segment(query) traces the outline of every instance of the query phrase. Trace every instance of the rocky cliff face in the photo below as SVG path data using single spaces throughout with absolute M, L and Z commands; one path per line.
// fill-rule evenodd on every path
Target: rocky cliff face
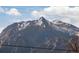
M 75 34 L 69 42 L 67 46 L 67 52 L 78 53 L 79 53 L 79 32 L 75 33 Z
M 70 24 L 65 23 L 61 21 L 55 21 L 51 22 L 47 20 L 43 17 L 41 17 L 37 20 L 29 21 L 25 22 L 25 21 L 20 22 L 9 25 L 8 27 L 3 30 L 0 36 L 0 52 L 66 52 L 66 47 L 68 43 L 71 39 L 73 35 L 77 32 L 79 32 L 79 28 L 76 27 Z

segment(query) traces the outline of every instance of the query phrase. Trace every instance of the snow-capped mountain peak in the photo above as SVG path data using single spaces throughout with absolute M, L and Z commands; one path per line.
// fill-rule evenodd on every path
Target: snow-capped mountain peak
M 79 32 L 79 28 L 76 27 L 70 24 L 62 22 L 63 21 L 57 21 L 51 22 L 47 20 L 43 17 L 41 17 L 37 20 L 28 21 L 26 22 L 27 21 L 19 22 L 9 25 L 7 28 L 6 27 L 0 35 L 0 52 L 4 51 L 7 52 L 16 52 L 14 51 L 19 52 L 66 52 L 64 51 L 68 42 L 71 40 L 72 34 Z M 55 50 L 57 49 L 64 49 L 64 50 Z

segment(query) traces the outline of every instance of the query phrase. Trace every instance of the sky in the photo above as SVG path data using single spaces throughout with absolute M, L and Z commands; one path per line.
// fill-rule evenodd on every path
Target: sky
M 56 20 L 60 20 L 64 22 L 72 24 L 78 27 L 79 27 L 79 7 L 77 6 L 73 7 L 75 6 L 0 6 L 0 32 L 9 25 L 15 22 L 25 21 L 32 20 L 36 20 L 40 18 L 42 16 L 46 18 L 46 19 L 51 21 Z

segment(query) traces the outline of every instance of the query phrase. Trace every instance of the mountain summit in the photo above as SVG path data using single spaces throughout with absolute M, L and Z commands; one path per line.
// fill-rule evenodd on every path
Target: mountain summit
M 43 16 L 38 19 L 44 21 L 46 20 Z
M 51 22 L 47 20 L 43 17 L 41 17 L 37 20 L 29 21 L 25 22 L 27 21 L 24 21 L 12 24 L 5 28 L 2 32 L 0 36 L 0 52 L 66 52 L 66 47 L 68 46 L 66 46 L 71 39 L 74 34 L 78 32 L 79 32 L 79 28 L 76 27 L 70 24 L 65 23 L 61 21 L 59 22 Z

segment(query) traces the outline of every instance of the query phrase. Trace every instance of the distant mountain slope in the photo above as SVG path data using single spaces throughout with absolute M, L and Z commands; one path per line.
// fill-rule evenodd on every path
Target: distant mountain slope
M 77 32 L 79 32 L 79 28 L 76 27 L 70 24 L 65 23 L 61 21 L 55 21 L 51 22 L 47 20 L 43 17 L 41 17 L 37 20 L 29 21 L 25 22 L 25 21 L 20 22 L 9 25 L 8 27 L 3 30 L 0 36 L 0 52 L 66 52 L 66 47 L 68 43 L 71 39 L 73 35 Z

